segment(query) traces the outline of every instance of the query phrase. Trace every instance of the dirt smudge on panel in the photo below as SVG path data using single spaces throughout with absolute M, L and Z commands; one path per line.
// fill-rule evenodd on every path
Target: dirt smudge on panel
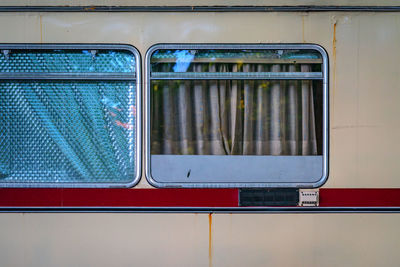
M 44 42 L 43 41 L 43 31 L 42 27 L 43 29 L 42 22 L 42 15 L 39 16 L 40 30 L 40 43 Z
M 338 129 L 342 129 L 357 128 L 357 129 L 362 128 L 377 128 L 381 126 L 378 125 L 342 125 L 338 126 L 335 126 L 331 128 L 335 130 Z
M 212 251 L 212 213 L 210 213 L 208 214 L 209 222 L 209 250 L 208 254 L 209 262 L 209 267 L 212 267 L 212 256 L 213 258 Z

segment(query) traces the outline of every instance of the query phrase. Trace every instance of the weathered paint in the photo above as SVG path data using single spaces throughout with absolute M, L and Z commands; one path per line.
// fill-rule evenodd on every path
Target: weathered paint
M 0 214 L 0 254 L 2 266 L 194 266 L 208 266 L 209 262 L 208 252 L 209 234 L 208 214 L 31 214 Z M 375 266 L 397 266 L 400 261 L 398 250 L 400 243 L 400 235 L 399 230 L 400 214 L 253 214 L 213 214 L 213 266 Z
M 240 0 L 204 0 L 200 1 L 196 0 L 170 0 L 166 1 L 160 0 L 138 0 L 134 1 L 126 0 L 64 0 L 55 2 L 50 0 L 23 0 L 19 1 L 7 0 L 3 0 L 1 4 L 5 6 L 7 5 L 12 6 L 53 6 L 57 5 L 72 6 L 152 6 L 178 6 L 182 5 L 189 6 L 221 6 L 226 5 L 231 6 L 235 5 L 250 6 L 268 6 L 309 5 L 324 5 L 343 6 L 341 5 L 354 6 L 368 5 L 375 6 L 398 5 L 398 1 L 394 0 L 382 0 L 378 2 L 375 0 L 337 0 L 328 2 L 323 0 L 300 0 L 302 1 L 294 0 L 251 0 L 244 2 Z

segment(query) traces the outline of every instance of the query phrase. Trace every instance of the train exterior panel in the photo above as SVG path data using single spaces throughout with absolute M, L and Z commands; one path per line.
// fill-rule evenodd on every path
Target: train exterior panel
M 0 261 L 3 266 L 242 266 L 338 266 L 396 266 L 400 260 L 397 249 L 400 245 L 399 214 L 400 166 L 398 162 L 400 127 L 400 53 L 398 48 L 400 40 L 400 8 L 395 1 L 335 1 L 328 7 L 324 1 L 252 1 L 244 6 L 237 1 L 222 1 L 216 6 L 212 3 L 196 1 L 144 2 L 116 1 L 88 1 L 53 3 L 46 1 L 23 1 L 17 6 L 10 1 L 0 4 L 0 43 L 29 43 L 42 44 L 67 43 L 126 44 L 134 46 L 141 54 L 141 91 L 147 81 L 144 76 L 144 60 L 147 50 L 153 45 L 163 43 L 194 44 L 318 44 L 326 50 L 329 60 L 329 179 L 320 189 L 321 205 L 339 209 L 312 210 L 237 210 L 199 209 L 207 199 L 200 199 L 197 210 L 182 212 L 178 209 L 140 210 L 122 213 L 117 210 L 85 210 L 85 206 L 102 207 L 109 205 L 114 208 L 131 206 L 132 202 L 115 201 L 103 200 L 101 190 L 92 202 L 83 196 L 84 201 L 73 204 L 83 209 L 52 213 L 44 209 L 39 212 L 20 212 L 10 209 L 0 213 Z M 6 208 L 26 206 L 30 199 L 15 200 L 14 195 L 24 199 L 24 190 L 2 188 L 0 199 Z M 36 206 L 45 207 L 53 197 L 44 191 L 28 192 Z M 224 206 L 223 197 L 237 189 L 215 189 L 214 193 L 201 195 L 200 198 L 210 198 Z M 142 162 L 142 178 L 132 190 L 156 190 L 145 179 L 145 162 Z M 150 192 L 140 201 L 146 206 L 163 206 L 163 196 L 153 204 Z M 191 207 L 190 194 L 186 199 L 175 200 L 165 206 Z M 118 194 L 109 193 L 111 189 L 103 189 L 106 197 L 118 198 Z M 62 200 L 62 189 L 56 189 L 55 198 Z M 88 188 L 72 194 L 92 194 Z M 148 100 L 143 96 L 143 103 Z

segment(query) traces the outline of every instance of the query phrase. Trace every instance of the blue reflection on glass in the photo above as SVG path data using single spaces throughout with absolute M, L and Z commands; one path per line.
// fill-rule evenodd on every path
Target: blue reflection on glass
M 173 68 L 173 71 L 176 72 L 186 72 L 188 69 L 190 65 L 190 64 L 194 58 L 195 55 L 191 53 L 187 50 L 178 50 L 174 52 L 174 56 L 177 58 L 176 63 Z

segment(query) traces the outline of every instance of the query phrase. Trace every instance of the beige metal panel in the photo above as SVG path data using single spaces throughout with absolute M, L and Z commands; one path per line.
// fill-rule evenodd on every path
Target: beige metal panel
M 0 38 L 1 42 L 40 42 L 41 34 L 41 16 L 36 13 L 27 13 L 19 14 L 17 21 L 15 18 L 15 13 L 4 13 L 0 15 Z
M 212 258 L 214 266 L 397 266 L 400 261 L 400 256 L 397 251 L 400 244 L 400 232 L 398 226 L 400 222 L 400 214 L 318 214 L 314 215 L 306 214 L 285 215 L 281 214 L 269 215 L 246 215 L 213 215 L 212 239 L 213 253 Z
M 365 26 L 360 27 L 359 64 L 363 66 L 362 70 L 359 74 L 359 99 L 358 126 L 366 128 L 359 131 L 359 152 L 360 165 L 359 175 L 369 180 L 376 179 L 380 180 L 384 177 L 399 177 L 398 157 L 400 149 L 400 142 L 398 142 L 400 131 L 400 54 L 399 50 L 400 30 L 400 16 L 372 16 L 368 18 L 364 17 L 360 18 L 360 24 Z
M 66 39 L 70 42 L 126 42 L 131 43 L 138 47 L 143 56 L 148 48 L 153 44 L 160 43 L 182 42 L 186 43 L 201 42 L 242 42 L 246 43 L 281 42 L 298 42 L 302 37 L 302 18 L 298 15 L 294 16 L 288 13 L 274 13 L 266 16 L 262 14 L 242 13 L 239 16 L 227 13 L 197 13 L 193 14 L 179 13 L 137 13 L 131 14 L 121 13 L 117 14 L 113 13 L 104 14 L 96 13 L 89 14 L 81 13 L 44 13 L 43 18 L 43 27 L 44 37 L 43 42 L 59 42 Z
M 399 187 L 398 178 L 400 172 L 396 159 L 400 147 L 400 143 L 395 140 L 399 137 L 400 122 L 398 118 L 400 111 L 400 92 L 399 87 L 400 53 L 396 47 L 400 39 L 399 22 L 400 16 L 396 14 L 387 14 L 383 17 L 376 14 L 349 15 L 335 16 L 334 21 L 336 25 L 336 53 L 331 55 L 331 178 L 328 184 L 334 187 Z
M 207 214 L 0 214 L 0 255 L 2 266 L 343 266 L 396 266 L 400 260 L 400 255 L 397 251 L 400 244 L 400 214 L 261 214 L 213 215 L 210 222 Z
M 19 1 L 7 0 L 2 0 L 1 5 L 18 6 L 43 6 L 47 5 L 52 6 L 58 5 L 65 6 L 105 5 L 116 6 L 122 5 L 123 6 L 188 6 L 193 5 L 198 6 L 233 5 L 250 6 L 254 5 L 267 6 L 307 5 L 329 5 L 338 6 L 342 5 L 357 6 L 368 5 L 372 6 L 395 5 L 399 4 L 397 0 L 383 0 L 379 1 L 373 0 L 336 0 L 332 1 L 320 0 L 251 0 L 247 1 L 235 0 L 204 0 L 200 1 L 196 0 L 167 0 L 169 1 L 161 0 L 134 0 L 136 1 L 128 0 L 64 0 L 60 1 L 42 0 L 23 0 Z
M 127 43 L 136 46 L 143 56 L 151 45 L 158 43 L 297 43 L 317 43 L 327 50 L 330 60 L 330 119 L 331 123 L 330 136 L 330 177 L 325 187 L 400 187 L 400 167 L 396 160 L 400 145 L 396 140 L 400 134 L 400 130 L 398 117 L 400 113 L 400 92 L 399 87 L 400 53 L 397 46 L 400 40 L 400 13 L 355 13 L 339 12 L 317 13 L 217 13 L 210 13 L 12 13 L 0 13 L 0 42 L 87 43 Z M 150 187 L 143 178 L 138 187 Z
M 186 214 L 109 214 L 0 214 L 0 250 L 1 266 L 141 266 L 177 266 L 177 262 L 181 266 L 208 266 L 208 220 L 207 215 Z

